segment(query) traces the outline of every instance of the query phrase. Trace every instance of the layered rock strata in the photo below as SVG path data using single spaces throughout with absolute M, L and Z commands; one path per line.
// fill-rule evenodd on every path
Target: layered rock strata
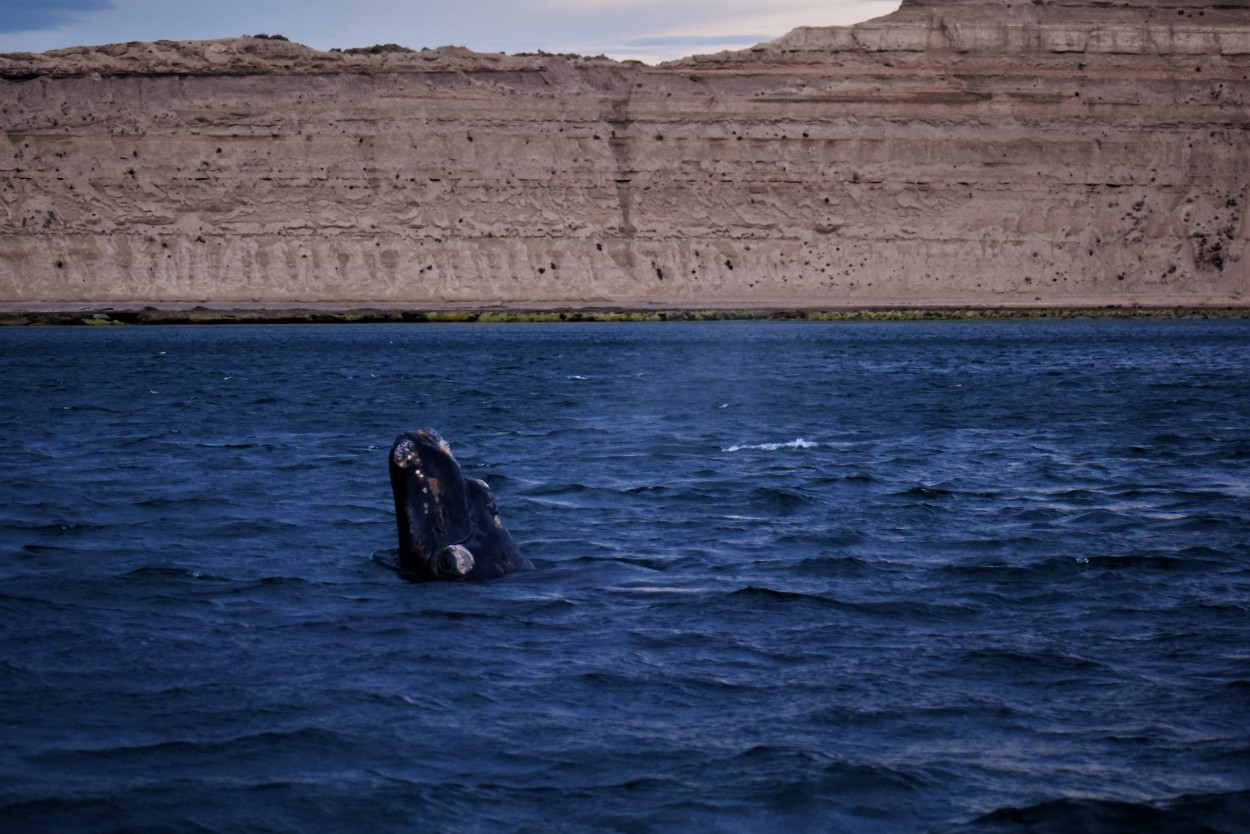
M 657 67 L 575 56 L 478 54 L 459 49 L 339 54 L 270 39 L 125 44 L 0 58 L 0 302 L 33 303 L 487 306 L 712 307 L 1250 305 L 1250 7 L 1230 0 L 1054 0 L 1038 2 L 906 0 L 897 13 L 853 27 L 804 28 L 750 50 L 690 58 Z

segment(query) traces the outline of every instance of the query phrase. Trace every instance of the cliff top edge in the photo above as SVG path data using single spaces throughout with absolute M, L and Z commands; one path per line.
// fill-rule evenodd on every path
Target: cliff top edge
M 801 52 L 808 61 L 847 52 L 1081 52 L 1250 54 L 1250 0 L 903 0 L 898 11 L 851 26 L 805 26 L 749 49 L 694 56 L 660 64 L 659 68 L 715 67 L 728 64 L 784 62 Z M 321 51 L 274 34 L 210 40 L 158 40 L 71 47 L 40 53 L 23 52 L 0 54 L 0 78 L 11 80 L 66 76 L 300 74 L 543 70 L 553 59 L 616 66 L 645 66 L 635 61 L 619 62 L 604 56 L 554 55 L 543 52 L 510 54 L 477 52 L 460 46 L 414 49 L 394 44 Z

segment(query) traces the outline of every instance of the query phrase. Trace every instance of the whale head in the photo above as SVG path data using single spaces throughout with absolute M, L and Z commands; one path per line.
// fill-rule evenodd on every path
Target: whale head
M 399 541 L 399 565 L 405 575 L 417 581 L 476 579 L 492 578 L 530 567 L 499 520 L 493 495 L 484 482 L 465 478 L 446 441 L 433 429 L 422 429 L 414 432 L 399 434 L 391 447 L 389 465 Z

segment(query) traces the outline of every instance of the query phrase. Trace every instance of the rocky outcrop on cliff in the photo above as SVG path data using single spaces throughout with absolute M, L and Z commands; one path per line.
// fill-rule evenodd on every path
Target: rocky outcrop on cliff
M 1187 0 L 1046 0 L 1042 3 L 1022 0 L 994 3 L 983 0 L 914 0 L 904 3 L 898 13 L 854 27 L 801 27 L 768 45 L 767 51 L 795 54 L 830 51 L 1008 53 L 1024 56 L 1079 54 L 1250 55 L 1249 6 L 1243 2 L 1191 2 Z
M 655 67 L 572 56 L 479 54 L 460 49 L 323 52 L 275 39 L 123 44 L 0 58 L 0 302 L 41 302 L 475 305 L 736 306 L 1250 304 L 1250 12 L 1243 2 L 1152 0 L 907 0 L 897 13 L 852 27 L 807 27 L 749 50 L 690 58 Z
M 370 75 L 401 72 L 470 71 L 537 68 L 542 56 L 511 56 L 500 53 L 479 53 L 460 47 L 415 50 L 392 44 L 361 49 L 321 51 L 284 39 L 265 35 L 208 41 L 131 42 L 91 47 L 77 47 L 41 53 L 0 54 L 0 79 L 25 80 L 36 78 L 62 78 L 94 74 L 107 77 L 171 75 L 199 76 L 348 73 Z

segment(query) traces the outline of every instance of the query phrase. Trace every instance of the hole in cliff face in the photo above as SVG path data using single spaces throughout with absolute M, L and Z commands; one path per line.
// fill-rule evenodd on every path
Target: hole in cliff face
M 1215 267 L 1218 271 L 1223 271 L 1225 264 L 1225 254 L 1222 241 L 1205 233 L 1200 233 L 1190 236 L 1194 251 L 1194 259 L 1197 265 Z

